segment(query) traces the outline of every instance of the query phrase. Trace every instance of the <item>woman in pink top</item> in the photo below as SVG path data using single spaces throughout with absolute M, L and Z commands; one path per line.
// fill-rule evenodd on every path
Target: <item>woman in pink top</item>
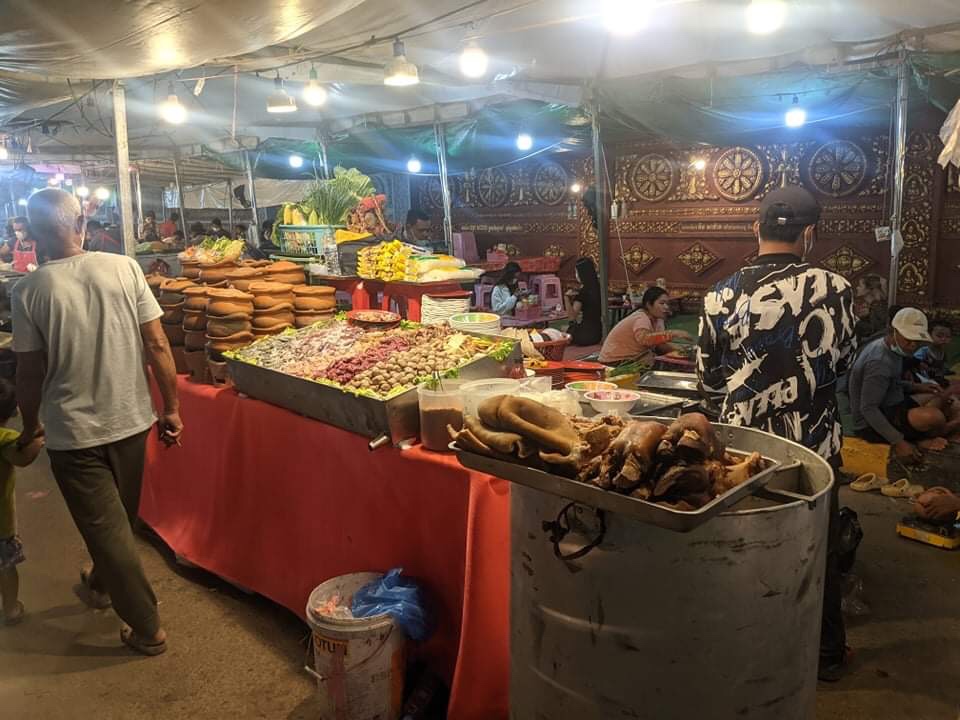
M 661 287 L 655 286 L 648 289 L 642 297 L 642 307 L 616 325 L 607 337 L 602 347 L 599 357 L 600 362 L 609 364 L 648 358 L 652 361 L 655 351 L 664 354 L 675 350 L 670 341 L 677 339 L 691 340 L 691 336 L 686 331 L 678 330 L 667 331 L 665 327 L 665 320 L 670 314 L 669 300 L 667 291 Z

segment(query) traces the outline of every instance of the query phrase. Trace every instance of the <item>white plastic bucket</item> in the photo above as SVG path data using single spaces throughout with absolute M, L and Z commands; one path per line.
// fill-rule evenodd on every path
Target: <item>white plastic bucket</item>
M 313 632 L 314 660 L 321 720 L 397 720 L 402 710 L 403 693 L 406 662 L 406 639 L 401 629 L 389 615 L 355 619 L 341 619 L 322 615 L 314 610 L 335 595 L 339 595 L 342 603 L 349 607 L 356 591 L 383 576 L 379 573 L 355 573 L 334 578 L 314 588 L 307 603 L 306 618 Z

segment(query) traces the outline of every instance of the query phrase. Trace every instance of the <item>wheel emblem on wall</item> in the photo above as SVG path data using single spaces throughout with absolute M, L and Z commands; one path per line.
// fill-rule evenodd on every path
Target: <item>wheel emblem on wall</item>
M 634 192 L 640 199 L 650 202 L 657 202 L 665 199 L 674 186 L 676 179 L 676 171 L 670 160 L 663 155 L 655 154 L 649 154 L 640 158 L 635 165 L 630 175 L 630 183 Z
M 866 177 L 867 161 L 865 153 L 858 145 L 847 141 L 833 141 L 819 147 L 811 159 L 809 171 L 812 184 L 822 193 L 834 197 L 843 197 L 856 191 Z
M 434 209 L 439 209 L 443 207 L 443 198 L 441 185 L 438 178 L 433 177 L 427 180 L 422 192 L 422 198 L 423 204 Z
M 534 176 L 533 191 L 536 198 L 541 204 L 550 205 L 556 205 L 562 202 L 566 195 L 568 184 L 567 172 L 559 165 L 555 163 L 545 163 L 539 167 Z
M 723 152 L 718 158 L 714 166 L 713 177 L 718 194 L 728 201 L 738 202 L 748 200 L 759 190 L 763 179 L 763 169 L 759 156 L 750 149 L 742 147 L 733 147 Z
M 482 205 L 489 207 L 498 207 L 503 205 L 509 197 L 509 180 L 505 173 L 499 168 L 486 168 L 477 174 L 477 193 Z

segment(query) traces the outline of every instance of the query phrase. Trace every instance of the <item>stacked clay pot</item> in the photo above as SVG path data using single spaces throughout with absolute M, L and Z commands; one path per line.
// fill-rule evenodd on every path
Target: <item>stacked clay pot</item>
M 152 273 L 145 276 L 148 286 L 155 297 L 159 299 L 161 286 L 165 281 L 169 280 L 169 278 L 159 273 Z
M 185 361 L 190 373 L 190 379 L 195 382 L 207 382 L 208 373 L 206 347 L 206 332 L 207 320 L 206 313 L 208 287 L 200 285 L 184 289 L 183 327 L 184 335 Z
M 197 281 L 200 275 L 200 266 L 198 261 L 194 260 L 181 260 L 181 275 L 185 278 Z
M 297 286 L 293 287 L 294 303 L 294 324 L 298 329 L 333 316 L 336 308 L 335 287 L 321 286 Z
M 185 279 L 168 279 L 160 285 L 159 303 L 163 312 L 161 323 L 172 349 L 178 372 L 187 372 L 183 355 L 183 348 L 185 340 L 182 324 L 185 301 L 184 291 L 195 285 L 192 281 Z
M 295 285 L 302 285 L 306 284 L 306 279 L 305 272 L 302 266 L 296 263 L 288 261 L 278 261 L 264 267 L 265 275 L 264 279 L 268 281 L 284 283 Z
M 208 288 L 207 293 L 208 301 L 206 311 L 206 348 L 212 355 L 246 346 L 254 340 L 251 323 L 253 312 L 253 296 L 238 290 L 225 288 Z
M 226 279 L 229 287 L 245 292 L 249 291 L 249 285 L 253 282 L 263 279 L 264 275 L 264 270 L 260 267 L 255 267 L 244 265 L 231 270 L 226 275 Z
M 249 284 L 249 291 L 253 296 L 254 311 L 252 318 L 252 331 L 256 336 L 261 337 L 280 333 L 294 325 L 294 297 L 293 292 L 294 286 L 290 284 L 267 281 L 256 281 Z
M 229 261 L 231 262 L 225 262 L 205 264 L 200 264 L 199 282 L 210 287 L 227 287 L 227 275 L 238 268 L 237 262 Z

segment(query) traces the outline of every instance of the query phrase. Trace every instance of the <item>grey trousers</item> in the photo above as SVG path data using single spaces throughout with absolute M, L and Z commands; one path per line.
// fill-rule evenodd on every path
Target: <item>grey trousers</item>
M 159 630 L 160 624 L 156 598 L 139 559 L 133 533 L 139 506 L 148 430 L 120 441 L 88 449 L 65 451 L 48 451 L 53 473 L 76 525 L 85 542 L 94 564 L 90 580 L 92 589 L 109 594 L 116 614 L 142 637 L 151 637 Z

